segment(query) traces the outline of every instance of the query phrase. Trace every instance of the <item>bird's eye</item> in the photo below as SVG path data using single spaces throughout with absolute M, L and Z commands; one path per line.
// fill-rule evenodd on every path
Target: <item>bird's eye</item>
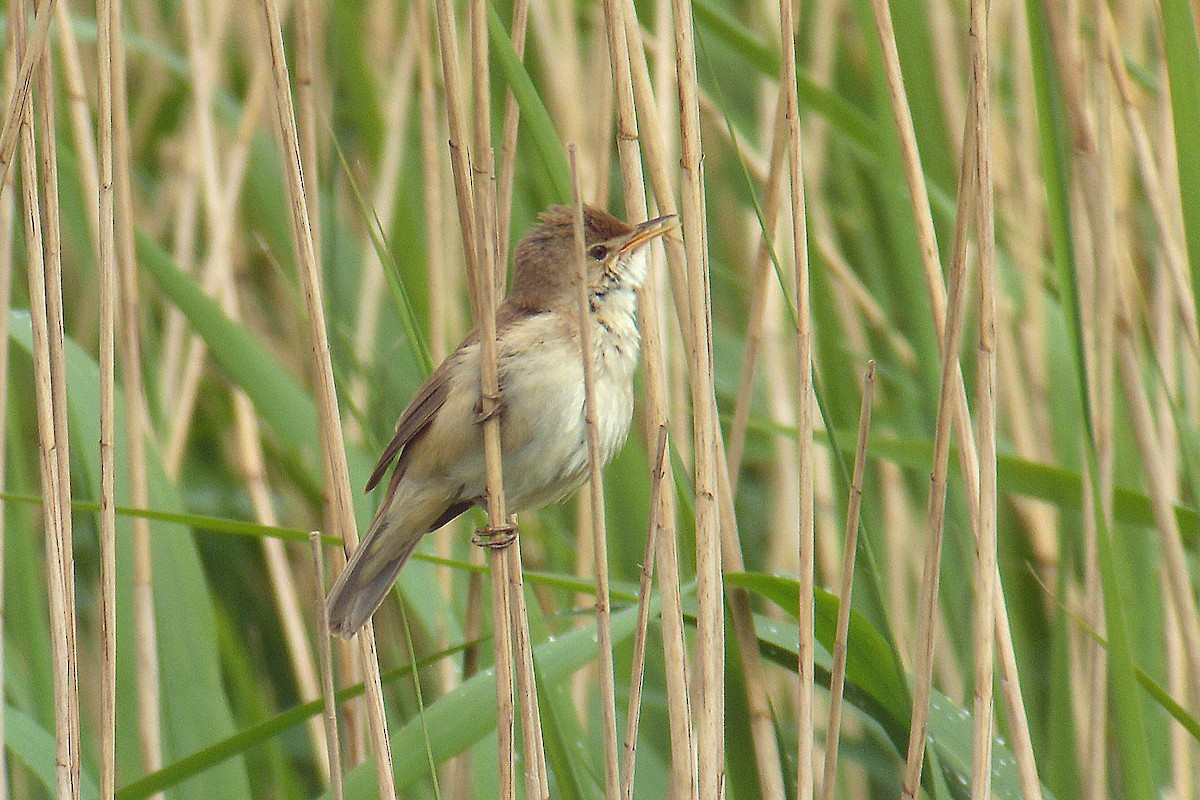
M 591 247 L 588 251 L 588 255 L 593 259 L 599 261 L 603 261 L 609 253 L 608 249 L 604 244 L 599 244 Z

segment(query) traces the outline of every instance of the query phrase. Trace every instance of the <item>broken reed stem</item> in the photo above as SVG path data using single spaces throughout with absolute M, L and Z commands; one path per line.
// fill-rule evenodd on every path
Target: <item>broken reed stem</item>
M 652 475 L 650 511 L 646 546 L 640 571 L 638 619 L 634 642 L 630 683 L 630 691 L 624 747 L 625 755 L 624 767 L 621 777 L 620 796 L 622 800 L 632 800 L 636 758 L 637 737 L 640 718 L 645 661 L 646 643 L 649 621 L 658 524 L 654 512 L 659 506 L 667 464 L 668 427 L 664 424 L 659 429 L 654 459 L 651 463 Z
M 990 102 L 987 0 L 970 0 L 971 78 L 973 109 L 975 165 L 975 218 L 978 255 L 979 309 L 977 428 L 979 459 L 979 499 L 975 521 L 976 539 L 975 610 L 973 623 L 974 679 L 974 716 L 972 799 L 987 800 L 991 797 L 994 704 L 993 693 L 995 626 L 994 615 L 996 590 L 998 585 L 997 554 L 998 488 L 996 466 L 997 369 L 996 346 L 996 301 L 997 285 L 990 129 Z
M 115 504 L 115 322 L 118 280 L 116 258 L 113 170 L 114 157 L 113 56 L 116 8 L 113 0 L 99 0 L 97 4 L 98 144 L 98 259 L 100 318 L 99 343 L 100 389 L 100 518 L 101 650 L 100 791 L 100 800 L 113 800 L 116 788 L 115 744 L 116 740 L 116 531 Z
M 295 120 L 278 10 L 275 0 L 263 0 L 268 47 L 274 80 L 278 129 L 281 141 L 295 250 L 308 316 L 309 345 L 314 358 L 316 392 L 331 518 L 347 546 L 348 555 L 358 544 L 358 535 L 350 495 L 349 479 L 325 323 L 320 278 L 312 236 Z M 369 621 L 358 637 L 362 654 L 370 731 L 378 786 L 383 800 L 395 800 L 396 794 L 373 629 Z
M 652 556 L 658 565 L 669 727 L 671 734 L 671 778 L 681 800 L 693 800 L 697 797 L 695 732 L 690 711 L 687 655 L 679 585 L 675 496 L 672 491 L 661 491 L 650 511 L 650 525 L 654 526 L 655 550 Z M 643 94 L 649 95 L 649 80 L 633 4 L 615 0 L 605 0 L 604 8 L 608 47 L 617 111 L 617 145 L 627 222 L 649 218 L 632 73 L 637 62 L 643 84 Z M 642 346 L 647 441 L 655 440 L 668 427 L 666 362 L 660 306 L 659 271 L 653 259 L 639 294 L 638 312 Z M 676 207 L 662 156 L 664 147 L 656 147 L 645 153 L 652 172 L 660 176 L 659 212 L 670 213 Z M 674 273 L 682 277 L 682 248 L 675 231 L 670 231 L 665 246 L 677 263 Z M 671 460 L 665 459 L 662 481 L 673 487 L 674 481 Z M 626 764 L 626 782 L 632 784 L 633 758 Z M 631 35 L 636 43 L 637 59 L 630 55 Z M 646 97 L 646 107 L 654 114 L 653 100 Z
M 834 796 L 847 651 L 848 634 L 864 472 L 875 381 L 875 362 L 871 360 L 864 376 L 857 443 L 847 513 L 842 565 L 842 577 L 839 594 L 839 607 L 833 657 L 824 767 L 821 800 L 833 800 Z
M 8 182 L 9 172 L 18 142 L 19 129 L 24 123 L 23 117 L 30 91 L 33 71 L 47 44 L 50 25 L 56 0 L 46 0 L 37 11 L 32 32 L 27 38 L 22 32 L 19 44 L 14 33 L 14 54 L 20 53 L 14 90 L 10 95 L 0 131 L 0 193 L 7 186 L 14 185 Z M 23 15 L 20 22 L 11 24 L 14 32 L 19 24 L 21 32 L 25 30 L 26 23 Z M 20 9 L 21 4 L 16 0 L 10 1 L 10 9 Z
M 688 303 L 690 318 L 689 362 L 692 384 L 695 490 L 697 633 L 697 661 L 699 670 L 698 759 L 699 795 L 704 800 L 715 800 L 722 795 L 724 780 L 724 631 L 721 560 L 720 511 L 718 502 L 717 451 L 718 427 L 714 388 L 711 317 L 702 169 L 702 153 L 693 18 L 690 0 L 675 0 L 671 3 L 680 112 L 680 172 L 681 216 L 687 253 Z
M 600 685 L 600 698 L 603 722 L 605 794 L 609 800 L 617 800 L 620 790 L 615 702 L 615 690 L 608 574 L 607 543 L 599 434 L 597 426 L 592 334 L 589 307 L 589 288 L 586 263 L 582 197 L 579 185 L 575 145 L 571 144 L 568 149 L 574 199 L 575 266 L 577 282 L 577 304 L 585 394 L 585 413 L 589 458 L 589 483 L 594 565 L 597 588 L 595 606 L 597 621 Z
M 799 800 L 812 800 L 815 792 L 813 719 L 815 634 L 814 581 L 814 488 L 811 301 L 809 291 L 809 273 L 801 133 L 797 96 L 794 88 L 797 80 L 795 59 L 797 27 L 796 10 L 793 0 L 780 0 L 783 61 L 781 82 L 786 88 L 785 115 L 788 133 L 788 157 L 790 184 L 797 320 L 797 413 L 799 462 L 799 632 L 797 720 L 798 734 L 797 788 Z
M 310 531 L 310 544 L 316 584 L 316 615 L 318 631 L 317 637 L 321 680 L 321 692 L 324 702 L 324 709 L 321 720 L 328 758 L 329 784 L 333 800 L 343 800 L 345 793 L 338 733 L 335 695 L 333 676 L 332 651 L 327 609 L 324 599 L 326 592 L 324 568 L 320 531 Z

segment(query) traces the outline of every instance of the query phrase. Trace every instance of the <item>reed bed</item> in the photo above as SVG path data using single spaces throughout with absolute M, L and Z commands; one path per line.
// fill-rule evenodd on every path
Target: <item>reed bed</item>
M 1200 580 L 1200 266 L 1200 10 L 1186 0 L 1116 3 L 785 0 L 497 0 L 334 3 L 11 0 L 5 25 L 0 137 L 0 386 L 7 396 L 0 426 L 0 624 L 3 631 L 0 798 L 670 798 L 1192 798 L 1200 785 Z M 653 246 L 638 311 L 643 346 L 633 433 L 619 456 L 567 502 L 512 518 L 503 498 L 494 321 L 515 244 L 549 204 L 603 206 L 631 222 L 676 213 L 682 225 Z M 323 596 L 379 500 L 359 491 L 408 399 L 473 323 L 481 333 L 489 504 L 424 541 L 372 623 L 348 648 L 329 641 Z

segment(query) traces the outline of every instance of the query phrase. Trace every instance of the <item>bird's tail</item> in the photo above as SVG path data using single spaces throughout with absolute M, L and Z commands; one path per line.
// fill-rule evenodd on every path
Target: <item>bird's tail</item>
M 357 632 L 380 605 L 396 579 L 398 574 L 427 530 L 427 524 L 415 524 L 411 514 L 395 513 L 394 500 L 381 508 L 360 545 L 353 554 L 329 595 L 327 604 L 330 633 L 348 639 Z

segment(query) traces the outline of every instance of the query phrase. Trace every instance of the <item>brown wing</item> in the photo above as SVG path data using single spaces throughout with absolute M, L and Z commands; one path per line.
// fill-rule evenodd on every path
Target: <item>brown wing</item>
M 399 419 L 395 434 L 383 452 L 366 485 L 366 491 L 371 491 L 382 479 L 393 462 L 400 456 L 401 464 L 398 470 L 403 470 L 403 459 L 401 455 L 404 448 L 424 432 L 446 400 L 450 387 L 450 366 L 455 360 L 458 350 L 440 365 L 421 388 Z M 460 346 L 459 350 L 473 340 L 473 334 Z

